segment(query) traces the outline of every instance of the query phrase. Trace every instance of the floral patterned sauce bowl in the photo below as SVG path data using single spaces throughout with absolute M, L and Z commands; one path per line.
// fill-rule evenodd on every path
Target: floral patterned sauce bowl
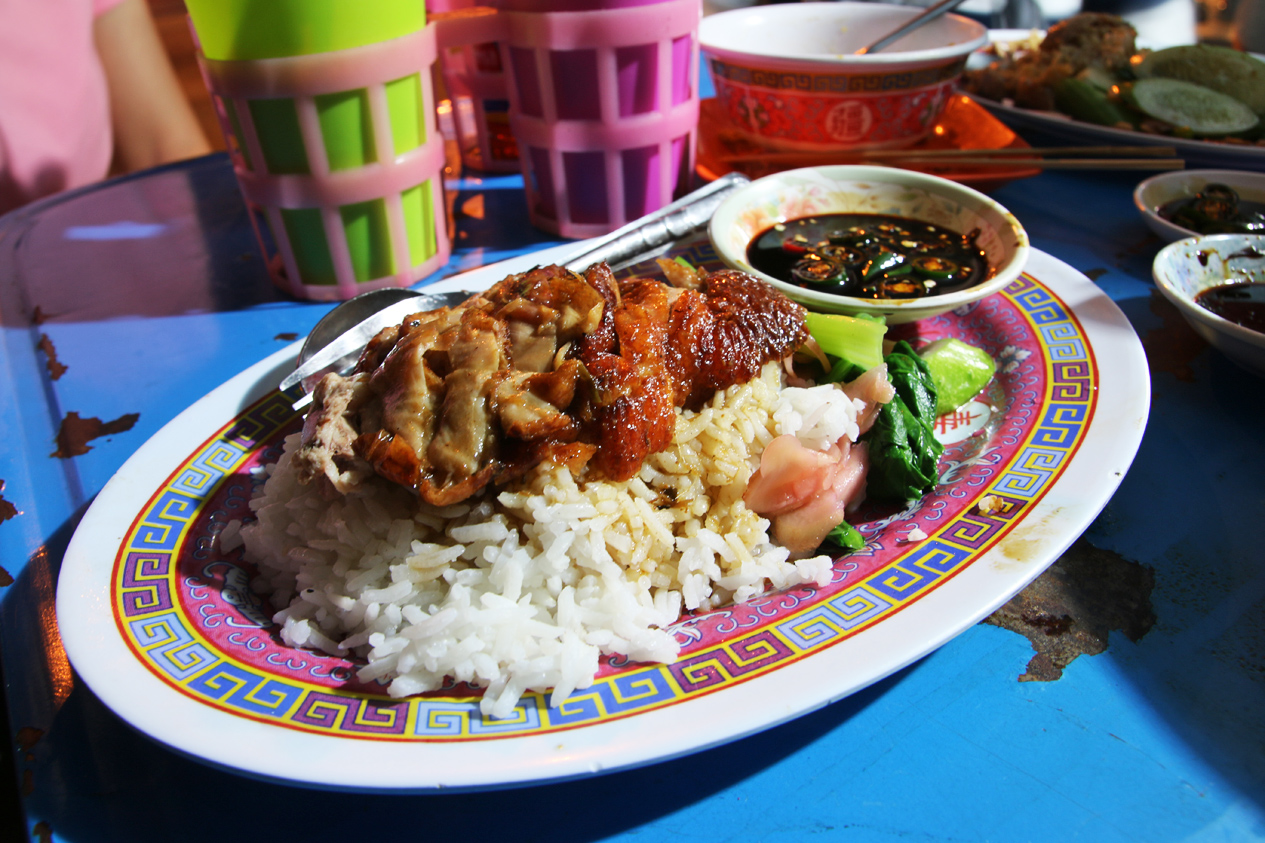
M 888 167 L 836 165 L 791 170 L 761 178 L 732 193 L 715 212 L 709 226 L 709 238 L 719 257 L 729 266 L 764 279 L 790 297 L 813 311 L 884 316 L 889 324 L 899 324 L 942 314 L 973 303 L 1002 289 L 1020 277 L 1031 249 L 1027 233 L 1013 214 L 991 198 L 969 187 L 932 175 Z M 955 292 L 908 299 L 864 299 L 811 290 L 778 279 L 757 270 L 748 262 L 748 246 L 756 237 L 774 225 L 801 218 L 834 213 L 893 215 L 929 223 L 964 235 L 978 228 L 977 243 L 987 259 L 990 274 L 978 284 Z
M 1160 251 L 1153 262 L 1152 273 L 1159 290 L 1181 313 L 1192 329 L 1211 345 L 1243 368 L 1261 377 L 1265 377 L 1265 335 L 1225 319 L 1197 303 L 1196 298 L 1203 290 L 1231 283 L 1265 283 L 1265 235 L 1220 234 L 1192 237 L 1171 243 Z
M 855 51 L 885 35 L 922 11 L 918 6 L 844 1 L 840 2 L 789 3 L 735 9 L 703 18 L 698 34 L 723 112 L 734 128 L 776 150 L 845 150 L 898 147 L 913 144 L 930 133 L 955 87 L 970 54 L 988 42 L 986 27 L 965 17 L 948 14 L 917 29 L 877 53 L 856 56 Z

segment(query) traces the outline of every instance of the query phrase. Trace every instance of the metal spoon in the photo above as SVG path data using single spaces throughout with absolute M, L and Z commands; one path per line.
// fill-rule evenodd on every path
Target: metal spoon
M 397 303 L 412 300 L 410 312 L 431 310 L 446 306 L 454 306 L 466 300 L 472 293 L 465 291 L 445 293 L 427 293 L 404 288 L 387 287 L 361 293 L 335 307 L 317 322 L 305 340 L 298 355 L 297 365 L 302 365 L 316 353 L 344 334 L 349 328 Z M 344 373 L 353 367 L 361 351 L 356 349 L 330 362 L 319 371 L 303 379 L 305 391 L 310 393 L 313 384 L 329 371 Z
M 891 32 L 855 51 L 854 55 L 863 55 L 879 51 L 901 37 L 929 22 L 933 21 L 960 5 L 965 0 L 940 0 Z

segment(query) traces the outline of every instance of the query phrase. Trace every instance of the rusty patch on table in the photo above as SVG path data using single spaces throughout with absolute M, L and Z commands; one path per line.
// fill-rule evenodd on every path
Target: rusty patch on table
M 1206 342 L 1190 327 L 1181 314 L 1157 289 L 1151 293 L 1150 310 L 1164 321 L 1161 327 L 1150 330 L 1142 340 L 1151 373 L 1167 372 L 1179 380 L 1189 382 L 1195 380 L 1191 363 L 1207 346 Z
M 129 413 L 106 423 L 95 417 L 81 418 L 76 411 L 69 411 L 62 420 L 57 437 L 58 449 L 50 455 L 63 459 L 87 453 L 92 448 L 86 443 L 93 439 L 127 431 L 131 429 L 139 418 L 139 413 Z
M 43 352 L 47 359 L 46 365 L 49 373 L 52 380 L 57 381 L 69 368 L 58 360 L 56 350 L 51 339 L 46 333 L 42 333 L 39 341 L 37 345 L 37 349 Z
M 29 752 L 41 740 L 45 733 L 44 730 L 34 727 L 23 727 L 17 730 L 15 737 L 19 748 L 24 752 Z
M 17 510 L 15 505 L 6 499 L 0 494 L 0 522 L 1 523 L 10 519 L 21 513 Z M 0 492 L 2 493 L 5 487 L 5 481 L 0 478 Z
M 1030 640 L 1036 652 L 1018 681 L 1052 681 L 1060 678 L 1063 669 L 1081 654 L 1096 655 L 1106 650 L 1110 630 L 1121 630 L 1131 641 L 1138 642 L 1157 621 L 1149 598 L 1154 584 L 1153 571 L 1116 553 L 1097 548 L 1082 537 L 1036 580 L 984 621 L 1021 634 Z

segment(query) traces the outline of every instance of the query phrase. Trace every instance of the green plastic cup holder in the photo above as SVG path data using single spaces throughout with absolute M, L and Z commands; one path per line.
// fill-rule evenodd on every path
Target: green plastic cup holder
M 399 198 L 402 206 L 410 267 L 402 268 L 397 265 L 386 199 L 375 199 L 339 207 L 338 212 L 356 284 L 361 284 L 398 273 L 409 268 L 419 266 L 439 253 L 431 179 L 402 192 Z M 310 286 L 331 286 L 339 283 L 320 208 L 281 208 L 280 215 L 301 282 Z
M 389 40 L 418 31 L 426 26 L 425 5 L 421 0 L 185 0 L 204 56 L 214 60 L 251 60 L 297 56 L 352 48 Z
M 360 89 L 321 95 L 314 98 L 323 139 L 331 171 L 347 170 L 363 166 L 376 161 L 374 129 L 367 92 Z

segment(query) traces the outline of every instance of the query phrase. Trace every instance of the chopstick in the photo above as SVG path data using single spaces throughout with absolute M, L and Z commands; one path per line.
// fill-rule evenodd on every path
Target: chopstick
M 983 155 L 1003 157 L 1037 155 L 1058 155 L 1070 157 L 1083 156 L 1138 157 L 1173 158 L 1177 155 L 1176 148 L 1159 146 L 1079 146 L 1075 147 L 1008 147 L 996 149 L 926 149 L 873 150 L 861 153 L 862 157 L 869 158 L 931 157 L 942 158 L 967 157 Z
M 1170 170 L 1183 169 L 1185 164 L 1172 147 L 1137 146 L 1133 147 L 1096 146 L 1092 147 L 1011 147 L 991 150 L 983 149 L 878 150 L 858 153 L 825 154 L 818 152 L 773 152 L 718 156 L 721 162 L 732 165 L 759 163 L 784 166 L 807 166 L 830 163 L 890 163 L 953 166 L 1058 169 L 1127 169 Z M 1051 158 L 1046 155 L 1057 155 L 1063 157 Z

